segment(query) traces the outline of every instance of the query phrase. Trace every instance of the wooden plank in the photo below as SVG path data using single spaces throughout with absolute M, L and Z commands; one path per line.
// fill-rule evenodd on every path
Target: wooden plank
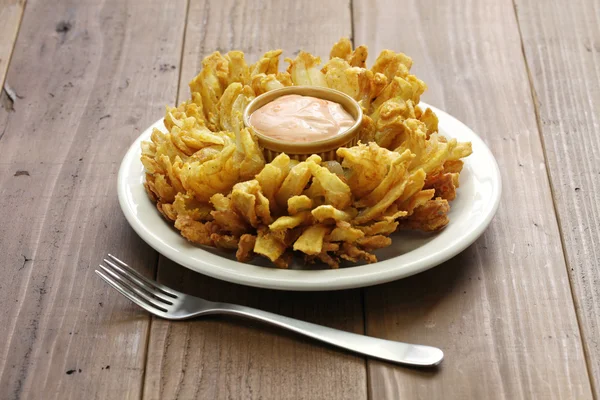
M 21 20 L 22 15 L 25 4 L 25 0 L 0 0 L 0 90 L 3 85 L 6 73 Z
M 315 398 L 338 399 L 366 399 L 365 359 L 268 326 L 233 317 L 206 317 L 198 320 L 179 322 L 152 319 L 144 397 L 152 399 L 172 398 L 243 399 L 311 399 Z M 308 321 L 363 334 L 362 307 L 359 290 L 339 292 L 285 292 L 252 288 L 223 282 L 194 273 L 162 257 L 159 266 L 159 278 L 161 282 L 188 293 L 208 299 L 242 304 Z
M 0 314 L 0 397 L 9 399 L 92 398 L 140 398 L 149 323 L 148 314 L 112 290 L 94 274 L 94 268 L 109 251 L 131 262 L 136 268 L 149 274 L 156 268 L 156 256 L 128 226 L 118 206 L 116 190 L 117 171 L 122 157 L 132 141 L 175 99 L 178 69 L 159 70 L 162 64 L 178 65 L 181 53 L 186 0 L 174 2 L 110 0 L 98 2 L 32 0 L 28 3 L 6 81 L 19 95 L 12 111 L 0 108 L 0 125 L 5 130 L 0 142 L 0 201 L 1 205 L 0 302 L 4 306 Z
M 505 192 L 497 216 L 482 238 L 459 256 L 441 266 L 419 276 L 367 290 L 365 294 L 367 334 L 393 339 L 437 345 L 446 351 L 446 359 L 438 371 L 409 370 L 374 361 L 368 364 L 371 398 L 518 399 L 591 398 L 591 391 L 548 182 L 514 10 L 511 1 L 438 1 L 405 2 L 400 6 L 392 0 L 364 1 L 354 1 L 355 42 L 369 44 L 372 54 L 384 48 L 399 50 L 411 55 L 415 62 L 413 71 L 430 86 L 424 100 L 445 109 L 469 125 L 484 138 L 499 162 Z
M 560 223 L 569 272 L 595 395 L 600 398 L 600 297 L 600 207 L 600 138 L 598 134 L 600 126 L 600 12 L 600 4 L 596 1 L 555 1 L 542 4 L 534 1 L 516 0 L 516 8 L 527 62 L 533 86 L 537 95 L 538 124 L 542 134 L 555 203 Z
M 185 322 L 170 322 L 156 319 L 152 321 L 144 397 L 152 399 L 167 398 L 188 398 L 301 399 L 316 398 L 339 399 L 366 399 L 366 372 L 364 358 L 338 351 L 266 326 L 230 318 L 211 318 Z M 269 49 L 282 48 L 287 56 L 292 57 L 300 48 L 327 57 L 331 45 L 341 37 L 351 35 L 349 3 L 340 1 L 285 4 L 272 0 L 264 4 L 249 1 L 231 1 L 190 1 L 180 92 L 180 101 L 190 94 L 186 83 L 200 71 L 202 58 L 215 50 L 223 52 L 236 49 L 243 50 L 251 63 Z M 244 304 L 321 324 L 359 333 L 363 332 L 362 304 L 359 290 L 327 293 L 298 293 L 256 289 L 226 283 L 194 273 L 161 258 L 158 279 L 183 291 L 213 300 Z

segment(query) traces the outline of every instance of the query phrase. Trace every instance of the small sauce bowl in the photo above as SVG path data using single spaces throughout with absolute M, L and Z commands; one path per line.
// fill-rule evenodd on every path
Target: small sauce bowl
M 246 126 L 257 136 L 259 145 L 263 148 L 263 152 L 267 162 L 271 162 L 277 155 L 284 152 L 292 159 L 302 161 L 313 154 L 317 154 L 325 161 L 338 160 L 336 150 L 341 147 L 350 147 L 356 145 L 363 115 L 361 106 L 354 99 L 342 92 L 328 88 L 312 86 L 290 86 L 264 93 L 251 101 L 244 110 L 243 119 Z M 337 135 L 321 140 L 310 142 L 295 142 L 272 138 L 263 134 L 258 130 L 253 128 L 250 122 L 250 116 L 255 111 L 274 100 L 282 96 L 293 94 L 314 97 L 338 103 L 355 119 L 355 123 L 345 131 Z

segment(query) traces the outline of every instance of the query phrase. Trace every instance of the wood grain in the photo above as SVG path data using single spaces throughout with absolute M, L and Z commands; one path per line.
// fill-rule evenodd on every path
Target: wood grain
M 85 399 L 140 398 L 149 323 L 148 315 L 103 283 L 94 273 L 94 268 L 109 251 L 124 258 L 144 273 L 152 273 L 156 264 L 156 253 L 149 249 L 128 226 L 117 205 L 116 176 L 120 161 L 130 144 L 176 97 L 178 70 L 167 68 L 161 71 L 161 64 L 178 65 L 182 48 L 185 2 L 108 0 L 103 2 L 69 0 L 55 1 L 32 0 L 28 3 L 6 80 L 20 96 L 14 104 L 14 110 L 0 109 L 0 126 L 5 130 L 0 142 L 0 200 L 1 208 L 0 295 L 0 392 L 3 399 Z
M 231 318 L 211 318 L 175 323 L 156 319 L 152 321 L 144 397 L 150 399 L 170 398 L 251 399 L 366 399 L 366 371 L 364 358 L 326 347 L 279 330 Z M 238 1 L 191 1 L 190 5 L 180 86 L 180 101 L 190 94 L 186 83 L 200 71 L 202 58 L 214 51 L 243 50 L 249 62 L 253 62 L 265 51 L 281 47 L 290 58 L 301 49 L 327 57 L 331 45 L 341 37 L 351 34 L 350 10 L 348 3 L 343 1 L 297 3 Z M 265 290 L 230 284 L 190 272 L 161 257 L 158 279 L 183 291 L 213 300 L 243 304 L 317 323 L 359 333 L 363 332 L 362 304 L 359 290 L 326 293 L 297 293 Z
M 206 317 L 201 319 L 183 322 L 172 322 L 156 319 L 152 321 L 144 397 L 152 399 L 172 398 L 186 399 L 190 398 L 225 399 L 233 398 L 248 399 L 260 398 L 271 399 L 366 399 L 365 359 L 265 325 L 231 317 Z M 300 319 L 359 333 L 363 333 L 362 307 L 359 290 L 340 292 L 285 292 L 252 288 L 223 282 L 194 273 L 162 257 L 159 266 L 159 278 L 161 282 L 190 294 L 213 300 L 242 304 Z
M 343 1 L 278 2 L 191 0 L 185 25 L 187 0 L 28 1 L 20 32 L 19 26 L 24 0 L 0 0 L 0 83 L 5 80 L 18 96 L 14 103 L 0 103 L 0 291 L 0 397 L 9 399 L 94 398 L 271 398 L 384 399 L 408 398 L 563 399 L 600 397 L 600 300 L 598 267 L 600 147 L 598 135 L 600 27 L 598 2 L 557 0 L 540 4 L 531 0 L 491 1 L 404 2 L 355 0 L 353 10 Z M 491 147 L 501 167 L 505 192 L 498 215 L 482 238 L 452 261 L 415 277 L 365 290 L 363 311 L 360 290 L 317 293 L 276 292 L 239 286 L 204 277 L 156 256 L 127 225 L 117 203 L 115 181 L 120 160 L 132 140 L 170 104 L 187 96 L 187 82 L 198 72 L 202 58 L 214 50 L 243 49 L 251 62 L 268 49 L 282 47 L 290 57 L 301 48 L 327 57 L 331 43 L 354 32 L 357 44 L 369 44 L 372 63 L 376 51 L 386 48 L 404 51 L 415 59 L 414 72 L 430 85 L 424 100 L 445 109 L 475 129 Z M 240 303 L 354 332 L 381 337 L 441 346 L 447 354 L 443 366 L 433 371 L 402 368 L 357 357 L 266 326 L 234 318 L 209 318 L 181 323 L 153 320 L 96 278 L 93 268 L 109 250 L 151 277 L 158 261 L 158 279 L 183 291 L 216 300 Z
M 542 134 L 549 173 L 566 253 L 569 273 L 596 398 L 600 397 L 600 255 L 598 248 L 600 234 L 600 116 L 600 8 L 598 1 L 555 1 L 542 4 L 534 1 L 518 0 L 515 5 L 523 40 L 523 45 L 531 79 L 537 98 L 538 125 Z
M 0 0 L 0 90 L 4 83 L 5 76 L 21 20 L 22 13 L 25 6 L 25 0 Z
M 415 59 L 413 71 L 431 87 L 424 99 L 458 117 L 482 136 L 497 158 L 502 174 L 504 193 L 498 214 L 482 238 L 459 256 L 441 266 L 419 276 L 366 290 L 365 305 L 367 334 L 388 338 L 437 345 L 446 351 L 446 359 L 438 371 L 408 370 L 369 360 L 370 397 L 376 399 L 392 398 L 579 399 L 592 396 L 553 205 L 514 11 L 511 1 L 435 1 L 405 2 L 399 7 L 396 1 L 354 1 L 355 44 L 367 43 L 373 51 L 388 48 L 404 51 Z

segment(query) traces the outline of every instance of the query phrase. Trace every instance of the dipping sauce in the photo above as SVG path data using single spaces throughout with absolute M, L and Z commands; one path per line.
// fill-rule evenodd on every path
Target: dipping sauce
M 355 119 L 338 103 L 310 96 L 305 96 L 292 94 L 281 96 L 252 113 L 249 119 L 251 126 L 264 135 L 277 139 L 293 142 L 311 142 L 326 139 L 344 132 L 354 125 Z

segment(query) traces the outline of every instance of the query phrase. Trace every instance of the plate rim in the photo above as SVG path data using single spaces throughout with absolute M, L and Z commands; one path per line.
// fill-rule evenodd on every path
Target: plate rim
M 471 142 L 477 142 L 478 151 L 483 151 L 493 167 L 489 174 L 493 178 L 492 205 L 474 228 L 467 232 L 456 245 L 427 257 L 410 262 L 408 268 L 405 266 L 369 272 L 377 264 L 388 264 L 402 255 L 373 264 L 337 269 L 311 270 L 285 270 L 247 264 L 225 258 L 188 243 L 183 237 L 179 236 L 182 246 L 192 246 L 206 254 L 207 260 L 193 260 L 180 249 L 176 249 L 165 243 L 142 222 L 128 205 L 128 171 L 136 161 L 141 165 L 140 157 L 140 141 L 156 126 L 162 124 L 163 118 L 152 124 L 139 135 L 129 147 L 119 167 L 117 183 L 117 190 L 120 207 L 127 221 L 141 239 L 160 254 L 193 271 L 218 279 L 238 284 L 277 290 L 306 291 L 339 290 L 371 286 L 405 278 L 435 267 L 459 254 L 472 244 L 480 237 L 490 224 L 499 206 L 502 190 L 502 181 L 497 161 L 481 137 L 459 120 L 443 111 L 421 101 L 422 108 L 431 108 L 439 118 L 456 124 L 472 136 Z M 227 264 L 233 265 L 238 268 L 227 268 L 209 261 L 215 257 Z M 258 275 L 270 275 L 259 277 L 253 272 L 256 268 Z

